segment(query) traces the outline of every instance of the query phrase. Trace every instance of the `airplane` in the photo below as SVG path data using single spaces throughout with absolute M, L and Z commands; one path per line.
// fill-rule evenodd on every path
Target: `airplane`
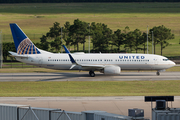
M 157 75 L 160 75 L 160 72 L 165 70 L 176 65 L 174 62 L 163 56 L 152 54 L 145 54 L 123 53 L 86 53 L 86 54 L 82 52 L 70 53 L 68 49 L 63 45 L 64 48 L 66 53 L 53 53 L 42 50 L 36 47 L 33 43 L 26 35 L 17 24 L 13 23 L 10 23 L 10 27 L 14 41 L 15 46 L 16 48 L 16 52 L 9 51 L 9 53 L 19 61 L 28 64 L 37 66 L 51 69 L 64 70 L 76 70 L 89 71 L 89 75 L 92 77 L 96 76 L 95 75 L 95 71 L 98 71 L 105 74 L 120 74 L 122 69 L 123 70 L 157 70 Z

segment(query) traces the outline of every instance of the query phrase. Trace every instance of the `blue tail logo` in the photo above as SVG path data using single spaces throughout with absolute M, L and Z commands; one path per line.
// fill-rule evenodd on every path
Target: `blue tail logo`
M 38 49 L 32 42 L 25 34 L 20 28 L 17 24 L 13 23 L 11 23 L 10 26 L 14 41 L 17 53 L 18 54 L 40 54 L 40 51 Z

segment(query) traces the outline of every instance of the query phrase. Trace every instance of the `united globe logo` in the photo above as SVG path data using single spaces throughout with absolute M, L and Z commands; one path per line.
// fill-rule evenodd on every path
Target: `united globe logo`
M 29 38 L 27 38 L 23 40 L 19 45 L 17 51 L 17 53 L 21 55 L 22 54 L 40 54 L 40 52 L 37 48 L 31 41 Z

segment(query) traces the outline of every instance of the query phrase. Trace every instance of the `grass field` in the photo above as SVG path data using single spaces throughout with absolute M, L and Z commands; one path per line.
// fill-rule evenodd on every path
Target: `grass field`
M 175 80 L 171 81 L 121 81 L 100 81 L 86 82 L 80 81 L 72 82 L 68 81 L 64 82 L 1 82 L 0 87 L 0 96 L 3 97 L 7 97 L 32 96 L 153 96 L 151 95 L 156 96 L 162 95 L 167 96 L 169 95 L 178 96 L 180 95 L 179 88 L 180 90 L 180 82 Z M 167 88 L 168 85 L 168 90 Z
M 30 38 L 33 38 L 35 34 L 41 35 L 47 33 L 55 21 L 59 22 L 62 27 L 67 20 L 72 24 L 74 20 L 78 18 L 83 21 L 91 23 L 91 22 L 102 23 L 108 24 L 106 25 L 113 30 L 121 29 L 122 30 L 127 26 L 129 26 L 131 31 L 137 28 L 145 32 L 148 24 L 149 29 L 155 26 L 163 25 L 172 30 L 175 35 L 175 39 L 170 41 L 171 46 L 169 46 L 163 50 L 163 56 L 180 56 L 180 51 L 178 51 L 179 47 L 180 47 L 179 43 L 180 37 L 180 3 L 69 3 L 43 4 L 39 3 L 35 4 L 0 4 L 0 30 L 2 30 L 3 34 L 7 35 L 11 35 L 9 27 L 9 23 L 17 23 L 23 30 L 27 34 L 31 34 Z M 158 55 L 160 53 L 160 46 L 158 45 L 156 49 Z M 40 41 L 40 39 L 35 39 L 32 41 L 36 42 Z M 13 41 L 9 39 L 5 39 L 4 42 L 9 41 Z M 151 53 L 151 43 L 149 49 L 149 53 Z M 82 45 L 80 45 L 80 49 L 82 50 Z M 88 45 L 86 45 L 87 50 Z

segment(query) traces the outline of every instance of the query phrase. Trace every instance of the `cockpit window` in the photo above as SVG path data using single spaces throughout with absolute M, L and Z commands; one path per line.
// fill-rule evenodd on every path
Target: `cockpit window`
M 168 61 L 170 59 L 163 59 L 163 61 Z

